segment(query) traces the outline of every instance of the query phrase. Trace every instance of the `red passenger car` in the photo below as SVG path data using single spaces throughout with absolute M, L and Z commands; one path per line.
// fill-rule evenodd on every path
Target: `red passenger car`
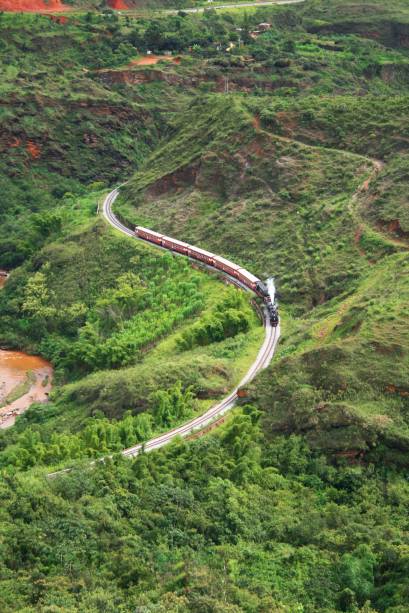
M 241 267 L 228 260 L 220 256 L 214 256 L 214 265 L 217 269 L 221 270 L 234 277 L 238 278 L 238 272 Z
M 162 245 L 163 239 L 164 238 L 162 234 L 156 232 L 146 228 L 137 226 L 135 229 L 135 234 L 139 237 L 159 245 Z
M 165 247 L 174 251 L 176 251 L 185 255 L 188 255 L 188 250 L 189 252 L 190 245 L 176 239 L 171 238 L 163 235 L 162 240 L 162 245 Z
M 238 279 L 244 285 L 253 291 L 264 300 L 271 324 L 274 328 L 279 325 L 279 318 L 277 305 L 272 303 L 266 287 L 257 277 L 245 269 L 221 256 L 217 256 L 207 251 L 164 235 L 146 228 L 137 226 L 135 229 L 135 235 L 150 242 L 200 261 Z
M 189 245 L 189 256 L 195 259 L 203 262 L 209 265 L 214 266 L 215 260 L 215 255 L 205 250 Z
M 257 290 L 257 286 L 259 282 L 259 279 L 254 275 L 245 269 L 244 268 L 240 268 L 238 272 L 238 279 L 244 284 L 252 290 L 255 291 Z

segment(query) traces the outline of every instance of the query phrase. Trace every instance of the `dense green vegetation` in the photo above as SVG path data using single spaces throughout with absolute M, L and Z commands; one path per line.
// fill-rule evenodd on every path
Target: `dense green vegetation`
M 69 372 L 84 373 L 98 369 L 125 366 L 141 359 L 142 348 L 156 342 L 176 325 L 202 310 L 204 305 L 204 295 L 198 288 L 203 276 L 191 270 L 186 260 L 167 254 L 163 257 L 118 236 L 112 237 L 102 221 L 88 229 L 68 238 L 63 244 L 59 242 L 49 244 L 36 256 L 35 269 L 20 269 L 20 276 L 15 275 L 0 296 L 4 305 L 4 338 L 11 325 L 15 331 L 17 322 L 27 341 L 31 338 L 35 346 L 59 368 Z M 14 342 L 23 342 L 17 337 Z
M 340 0 L 310 0 L 301 6 L 147 17 L 79 12 L 62 22 L 35 15 L 2 15 L 2 125 L 0 181 L 5 197 L 0 212 L 0 267 L 13 270 L 0 296 L 0 346 L 40 353 L 54 363 L 55 375 L 50 403 L 32 406 L 9 431 L 0 431 L 0 610 L 49 613 L 185 612 L 224 613 L 404 613 L 409 607 L 408 557 L 409 347 L 408 173 L 409 13 L 404 0 L 345 3 Z M 235 386 L 257 353 L 264 333 L 246 296 L 184 261 L 117 234 L 95 215 L 108 187 L 131 177 L 115 206 L 124 221 L 152 226 L 231 258 L 264 278 L 274 274 L 279 292 L 282 336 L 275 362 L 247 387 L 247 400 L 215 432 L 130 460 L 118 453 L 202 412 Z M 136 60 L 148 50 L 161 54 L 172 52 L 181 59 L 141 67 Z M 51 478 L 46 473 L 69 466 L 73 471 Z M 272 24 L 265 32 L 258 31 L 261 21 Z M 111 457 L 90 465 L 90 458 Z
M 133 443 L 147 439 L 145 435 L 162 430 L 205 406 L 209 397 L 218 397 L 236 381 L 255 354 L 262 335 L 256 316 L 245 297 L 235 289 L 223 286 L 220 281 L 192 268 L 185 259 L 162 253 L 112 232 L 104 222 L 86 223 L 63 240 L 48 244 L 31 260 L 14 272 L 0 295 L 2 314 L 0 333 L 6 344 L 37 352 L 51 360 L 55 368 L 55 383 L 64 386 L 56 389 L 49 407 L 28 413 L 18 426 L 4 436 L 4 446 L 11 442 L 15 447 L 5 449 L 4 465 L 22 466 L 60 461 L 120 448 L 125 436 L 131 445 L 132 434 L 121 435 L 123 424 L 111 424 L 105 417 L 119 419 L 129 410 L 137 417 L 131 418 Z M 174 389 L 193 398 L 201 397 L 201 403 L 185 401 L 186 408 L 161 408 L 161 394 L 172 394 Z M 109 431 L 106 444 L 89 445 L 96 431 L 98 441 L 105 429 Z M 23 459 L 14 450 L 16 446 L 24 450 Z M 67 430 L 74 432 L 67 438 Z M 149 410 L 149 415 L 139 414 Z
M 405 42 L 390 49 L 376 41 L 349 34 L 343 27 L 339 32 L 312 32 L 313 17 L 327 15 L 335 29 L 334 12 L 341 13 L 341 5 L 332 6 L 333 13 L 314 3 L 296 16 L 286 8 L 273 15 L 271 28 L 246 46 L 233 49 L 224 63 L 218 63 L 229 80 L 230 94 L 219 95 L 215 73 L 206 93 L 187 108 L 185 116 L 173 122 L 173 134 L 154 152 L 124 189 L 118 208 L 123 217 L 198 242 L 247 266 L 263 277 L 275 274 L 286 317 L 279 359 L 252 387 L 251 393 L 264 410 L 267 431 L 303 432 L 320 448 L 355 454 L 367 453 L 379 445 L 388 456 L 407 463 L 407 381 L 408 373 L 406 252 L 407 248 L 407 172 L 408 60 Z M 381 10 L 373 6 L 373 19 L 378 19 Z
M 32 474 L 5 476 L 1 489 L 2 550 L 0 559 L 2 582 L 0 601 L 2 610 L 112 612 L 141 610 L 182 613 L 189 611 L 250 612 L 339 611 L 404 613 L 408 597 L 407 513 L 408 487 L 403 476 L 373 465 L 334 468 L 325 458 L 310 451 L 301 437 L 279 437 L 268 443 L 260 432 L 255 409 L 247 410 L 219 435 L 144 456 L 134 461 L 117 460 L 49 480 L 40 479 Z
M 116 34 L 118 26 L 109 19 L 95 17 L 92 24 L 85 18 L 72 20 L 67 24 L 56 23 L 46 17 L 26 15 L 2 15 L 0 21 L 2 55 L 1 84 L 2 107 L 0 118 L 2 135 L 0 176 L 2 193 L 7 195 L 0 212 L 1 229 L 0 266 L 11 267 L 20 263 L 60 227 L 59 217 L 53 212 L 65 195 L 66 202 L 83 195 L 96 182 L 98 188 L 120 178 L 129 169 L 134 169 L 157 138 L 161 128 L 161 121 L 155 121 L 151 113 L 133 97 L 124 97 L 91 78 L 90 69 L 127 62 L 137 52 L 122 34 Z

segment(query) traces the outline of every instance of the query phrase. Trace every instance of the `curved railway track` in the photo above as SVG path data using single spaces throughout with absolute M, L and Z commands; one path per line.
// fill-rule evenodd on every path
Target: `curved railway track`
M 268 366 L 274 354 L 280 334 L 280 327 L 272 328 L 269 319 L 264 312 L 264 320 L 265 336 L 264 341 L 255 361 L 237 387 L 225 398 L 203 414 L 190 420 L 182 425 L 152 439 L 144 443 L 136 445 L 122 451 L 123 455 L 129 457 L 137 455 L 141 450 L 148 451 L 159 448 L 167 444 L 176 437 L 186 437 L 194 432 L 199 432 L 233 407 L 237 399 L 237 392 L 239 388 L 251 381 L 258 372 Z M 128 228 L 117 219 L 112 210 L 112 206 L 119 194 L 119 189 L 117 188 L 108 194 L 103 203 L 102 212 L 107 221 L 115 228 L 125 234 L 143 242 L 146 242 L 136 236 L 133 231 Z M 250 290 L 225 274 L 230 280 L 235 282 L 248 291 Z M 165 248 L 149 243 L 155 247 L 166 250 Z M 205 267 L 212 269 L 211 265 Z M 223 274 L 219 269 L 218 273 Z
M 180 426 L 174 428 L 143 443 L 122 450 L 122 455 L 126 457 L 134 457 L 142 451 L 146 452 L 161 448 L 176 438 L 180 437 L 184 438 L 194 433 L 199 433 L 213 422 L 217 420 L 232 408 L 236 403 L 238 389 L 251 381 L 257 373 L 268 366 L 274 354 L 280 335 L 280 326 L 272 327 L 266 312 L 264 309 L 264 321 L 265 337 L 256 359 L 238 385 L 229 395 L 209 409 L 205 413 L 186 422 Z M 136 236 L 133 231 L 120 222 L 113 213 L 112 206 L 119 193 L 119 188 L 116 188 L 106 196 L 102 208 L 102 213 L 105 218 L 114 228 L 127 235 L 146 244 L 144 240 Z M 247 291 L 251 290 L 218 268 L 217 272 Z M 48 474 L 48 477 L 52 478 L 64 473 L 71 472 L 71 467 Z M 167 251 L 167 249 L 149 242 L 148 244 L 159 249 Z M 103 461 L 104 457 L 90 462 L 93 466 L 99 461 Z M 215 270 L 212 266 L 201 263 L 206 269 Z M 175 252 L 171 252 L 182 257 L 188 257 Z

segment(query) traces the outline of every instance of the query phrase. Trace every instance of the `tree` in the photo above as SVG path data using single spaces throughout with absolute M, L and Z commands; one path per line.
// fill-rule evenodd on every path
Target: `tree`
M 39 336 L 45 328 L 50 326 L 50 320 L 55 317 L 57 311 L 56 307 L 51 304 L 53 295 L 48 289 L 46 275 L 42 272 L 38 272 L 29 278 L 25 291 L 25 298 L 22 306 L 23 310 L 33 318 L 34 322 L 34 326 L 37 330 Z
M 160 49 L 162 43 L 164 31 L 163 32 L 163 27 L 161 23 L 157 21 L 151 21 L 146 31 L 145 30 L 144 40 L 145 46 L 149 49 L 154 49 L 152 50 Z
M 159 390 L 150 395 L 150 402 L 153 407 L 154 416 L 156 423 L 160 426 L 170 426 L 174 420 L 180 419 L 186 416 L 192 410 L 194 402 L 194 395 L 190 387 L 183 391 L 181 381 L 177 381 L 169 390 Z
M 342 585 L 354 594 L 359 604 L 363 605 L 367 599 L 371 597 L 374 587 L 374 570 L 376 559 L 371 549 L 366 544 L 359 545 L 352 553 L 344 554 L 341 559 L 339 572 Z M 348 598 L 344 589 L 344 600 L 348 602 L 352 599 L 352 595 Z
M 144 297 L 146 294 L 146 289 L 139 276 L 131 272 L 127 272 L 120 276 L 117 280 L 116 288 L 107 291 L 96 303 L 95 309 L 102 326 L 102 330 L 106 333 L 110 332 L 113 328 L 123 323 L 134 315 L 138 308 L 142 306 Z

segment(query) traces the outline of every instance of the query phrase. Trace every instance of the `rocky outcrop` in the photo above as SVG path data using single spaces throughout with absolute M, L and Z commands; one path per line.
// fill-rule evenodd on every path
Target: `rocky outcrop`
M 185 83 L 185 79 L 182 77 L 173 73 L 167 73 L 160 70 L 152 69 L 131 69 L 115 70 L 106 69 L 94 72 L 94 76 L 107 85 L 122 84 L 127 84 L 134 85 L 148 83 L 160 80 L 173 85 Z

